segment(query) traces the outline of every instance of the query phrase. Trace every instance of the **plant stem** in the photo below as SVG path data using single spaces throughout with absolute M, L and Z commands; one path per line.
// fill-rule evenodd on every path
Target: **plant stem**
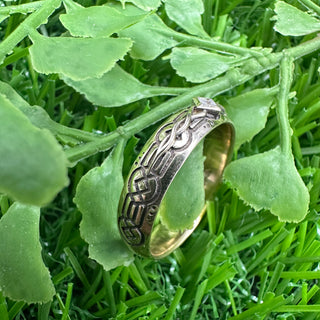
M 17 5 L 13 5 L 2 7 L 0 7 L 0 14 L 3 15 L 8 15 L 16 13 L 26 14 L 34 11 L 40 8 L 44 5 L 45 1 L 41 0 L 39 1 L 37 1 L 23 4 Z
M 291 140 L 292 130 L 290 126 L 289 118 L 288 105 L 288 98 L 292 81 L 293 71 L 293 59 L 284 52 L 280 65 L 280 86 L 278 100 L 277 116 L 279 125 L 280 135 L 280 146 L 283 153 L 287 155 L 291 154 Z
M 67 127 L 58 123 L 54 124 L 53 128 L 47 128 L 55 135 L 59 136 L 59 135 L 68 137 L 73 138 L 79 141 L 80 142 L 86 142 L 95 141 L 103 136 L 101 135 L 103 134 L 100 135 L 96 133 L 93 133 L 86 131 L 74 128 Z
M 246 82 L 254 76 L 264 71 L 262 65 L 260 70 L 253 74 L 244 74 L 237 70 L 230 70 L 224 77 L 216 79 L 204 84 L 191 88 L 186 92 L 163 103 L 156 108 L 146 113 L 131 121 L 130 122 L 98 140 L 74 147 L 74 148 L 66 150 L 66 154 L 70 162 L 75 162 L 101 151 L 107 150 L 119 141 L 123 137 L 126 139 L 164 118 L 175 112 L 179 111 L 189 105 L 194 97 L 203 96 L 208 96 L 212 97 L 217 95 L 234 87 Z
M 10 53 L 17 44 L 21 41 L 29 34 L 29 30 L 38 28 L 41 24 L 45 23 L 47 19 L 54 11 L 56 9 L 61 5 L 61 0 L 46 0 L 43 4 L 40 9 L 36 11 L 26 18 L 8 37 L 1 42 L 0 47 L 0 63 L 2 63 L 6 55 Z
M 319 15 L 320 15 L 320 7 L 313 2 L 314 1 L 308 0 L 299 0 L 299 2 L 300 2 L 308 8 L 313 10 L 313 11 Z
M 275 68 L 280 62 L 283 56 L 282 53 L 273 53 L 258 59 L 252 58 L 247 61 L 248 68 L 244 70 L 233 69 L 229 71 L 222 77 L 215 79 L 203 84 L 188 89 L 188 91 L 163 103 L 156 108 L 142 115 L 103 137 L 98 138 L 94 141 L 71 148 L 65 151 L 69 161 L 73 163 L 99 152 L 107 150 L 117 143 L 123 137 L 127 139 L 149 126 L 184 108 L 189 105 L 194 97 L 203 96 L 208 96 L 213 97 L 241 84 L 266 71 Z M 309 54 L 314 51 L 320 49 L 320 36 L 315 39 L 293 48 L 286 50 L 287 54 L 296 59 L 304 55 Z M 252 62 L 255 68 L 250 67 Z
M 184 45 L 193 46 L 197 46 L 205 48 L 233 54 L 250 57 L 256 57 L 258 58 L 264 55 L 262 52 L 251 49 L 233 45 L 213 40 L 208 40 L 193 36 L 177 32 L 173 32 L 173 38 L 179 42 L 183 41 Z
M 184 93 L 190 90 L 190 88 L 176 87 L 171 87 L 151 86 L 149 90 L 148 90 L 151 94 L 164 95 L 178 95 L 182 93 Z
M 307 41 L 295 47 L 288 49 L 286 49 L 286 53 L 290 56 L 295 60 L 299 58 L 309 54 L 320 49 L 320 36 L 317 36 L 317 37 L 309 41 Z

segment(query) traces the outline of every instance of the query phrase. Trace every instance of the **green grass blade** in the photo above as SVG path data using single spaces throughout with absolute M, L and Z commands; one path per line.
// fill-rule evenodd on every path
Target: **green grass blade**
M 165 317 L 164 320 L 169 320 L 173 319 L 174 314 L 184 293 L 185 292 L 185 288 L 178 286 L 180 287 L 177 287 L 176 293 L 172 301 Z

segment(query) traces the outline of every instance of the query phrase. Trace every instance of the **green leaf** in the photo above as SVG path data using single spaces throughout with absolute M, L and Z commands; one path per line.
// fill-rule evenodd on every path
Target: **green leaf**
M 14 203 L 5 214 L 0 221 L 0 288 L 4 295 L 13 300 L 24 301 L 28 303 L 44 303 L 50 301 L 55 293 L 55 290 L 51 280 L 49 272 L 43 262 L 41 254 L 42 249 L 39 240 L 39 228 L 40 208 L 38 207 Z
M 185 77 L 189 81 L 195 83 L 199 83 L 207 81 L 218 76 L 228 70 L 232 64 L 233 64 L 238 60 L 234 57 L 209 52 L 201 49 L 190 47 L 178 47 L 173 49 L 170 55 L 170 60 L 172 67 L 176 70 L 178 75 Z
M 0 14 L 0 23 L 9 17 L 9 15 L 4 14 Z
M 12 104 L 26 115 L 33 125 L 39 128 L 45 129 L 49 129 L 52 133 L 57 134 L 57 128 L 58 124 L 50 118 L 46 111 L 42 108 L 38 106 L 31 106 L 7 83 L 0 81 L 0 94 L 3 94 Z
M 161 203 L 158 213 L 162 220 L 162 223 L 166 225 L 169 230 L 175 231 L 189 229 L 193 226 L 193 223 L 203 209 L 205 200 L 204 185 L 204 167 L 203 146 L 203 142 L 200 142 L 192 152 L 178 172 L 166 193 Z
M 144 19 L 146 15 L 145 13 L 131 16 L 127 16 L 116 9 L 109 6 L 93 6 L 86 8 L 80 6 L 67 11 L 69 13 L 60 15 L 59 19 L 65 27 L 73 36 L 92 37 L 104 37 L 112 35 L 114 33 L 124 29 Z
M 160 6 L 161 2 L 161 0 L 129 0 L 129 2 L 131 2 L 137 6 L 138 7 L 146 11 L 154 10 L 158 8 Z
M 165 9 L 169 18 L 190 34 L 206 38 L 209 38 L 209 35 L 204 31 L 201 20 L 201 16 L 204 12 L 203 0 L 165 0 Z
M 82 177 L 78 185 L 74 201 L 81 212 L 83 216 L 80 226 L 80 231 L 83 238 L 89 245 L 89 255 L 103 266 L 106 271 L 121 265 L 129 265 L 133 260 L 133 254 L 126 245 L 122 239 L 117 224 L 117 216 L 118 204 L 123 186 L 122 170 L 124 141 L 122 141 L 105 160 L 101 166 L 91 169 L 86 175 Z
M 265 127 L 269 110 L 274 100 L 275 90 L 271 88 L 266 88 L 264 89 L 257 89 L 237 96 L 228 100 L 227 104 L 225 105 L 227 114 L 234 124 L 236 133 L 235 148 L 238 149 L 243 142 L 249 141 L 259 132 Z
M 288 155 L 282 153 L 280 147 L 274 149 L 264 153 L 237 160 L 228 165 L 224 172 L 225 179 L 230 182 L 232 188 L 236 189 L 239 195 L 242 199 L 256 210 L 268 209 L 282 221 L 293 222 L 300 222 L 306 215 L 308 210 L 309 198 L 309 193 L 295 167 L 292 154 Z
M 88 140 L 84 134 L 87 132 L 78 129 L 67 127 L 63 125 L 52 120 L 46 111 L 41 107 L 35 105 L 31 106 L 9 85 L 5 83 L 0 81 L 0 94 L 5 95 L 10 102 L 17 108 L 24 113 L 33 125 L 41 129 L 47 129 L 55 136 L 61 141 L 68 143 L 69 141 L 76 144 L 81 141 L 85 141 L 92 140 L 92 137 L 88 136 Z M 73 164 L 68 163 L 68 167 L 69 166 Z
M 79 92 L 85 95 L 88 100 L 94 104 L 106 107 L 117 107 L 145 98 L 155 96 L 161 94 L 154 87 L 140 83 L 137 79 L 117 65 L 109 72 L 105 73 L 101 78 L 95 78 L 79 81 L 75 81 L 66 77 L 62 77 L 65 82 Z
M 150 60 L 154 59 L 167 49 L 171 48 L 177 45 L 179 43 L 173 39 L 175 32 L 164 24 L 163 22 L 157 14 L 151 14 L 142 21 L 126 29 L 119 32 L 120 37 L 127 37 L 133 39 L 133 45 L 130 54 L 134 59 Z M 128 15 L 128 16 L 133 15 L 141 14 L 142 11 L 132 6 L 126 5 L 126 9 L 123 9 L 124 13 Z
M 67 176 L 67 159 L 61 147 L 49 131 L 36 128 L 21 111 L 16 108 L 5 96 L 0 95 L 0 118 L 2 122 L 0 129 L 0 191 L 24 203 L 32 204 L 40 206 L 49 203 L 62 188 L 67 185 L 68 181 Z
M 82 80 L 95 77 L 100 77 L 105 73 L 113 68 L 114 64 L 125 55 L 132 45 L 131 39 L 111 38 L 82 38 L 60 37 L 46 37 L 32 34 L 33 47 L 31 46 L 30 51 L 33 67 L 39 72 L 46 74 L 55 73 L 60 73 L 74 80 Z
M 276 23 L 274 27 L 275 30 L 283 35 L 296 36 L 300 36 L 316 32 L 320 30 L 320 21 L 307 13 L 300 10 L 295 7 L 288 4 L 282 1 L 277 1 L 275 7 L 276 16 L 275 17 Z

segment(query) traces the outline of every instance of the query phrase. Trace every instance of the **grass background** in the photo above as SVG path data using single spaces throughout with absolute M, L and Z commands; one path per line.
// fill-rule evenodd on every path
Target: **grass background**
M 42 209 L 40 230 L 44 261 L 52 274 L 57 293 L 52 302 L 42 305 L 27 305 L 22 302 L 15 302 L 0 296 L 0 308 L 6 308 L 9 319 L 237 319 L 320 319 L 320 312 L 320 242 L 318 221 L 320 184 L 320 148 L 319 107 L 311 112 L 306 110 L 318 101 L 320 86 L 318 73 L 319 55 L 315 53 L 296 62 L 295 77 L 292 90 L 297 94 L 290 102 L 290 119 L 294 129 L 293 148 L 297 167 L 310 191 L 310 212 L 305 220 L 298 225 L 281 223 L 268 212 L 255 212 L 245 205 L 229 187 L 223 184 L 215 197 L 208 204 L 208 213 L 197 229 L 182 247 L 160 262 L 137 257 L 130 267 L 120 267 L 108 272 L 88 257 L 87 244 L 80 238 L 79 229 L 81 215 L 72 201 L 78 181 L 91 168 L 101 164 L 107 153 L 101 153 L 80 162 L 69 171 L 70 185 L 59 194 L 53 203 Z M 31 104 L 41 105 L 56 122 L 87 131 L 98 130 L 109 133 L 125 121 L 132 119 L 163 102 L 168 98 L 160 97 L 140 101 L 121 108 L 107 109 L 93 106 L 82 96 L 66 85 L 55 75 L 46 76 L 39 74 L 33 69 L 27 49 L 31 43 L 26 38 L 0 68 L 0 79 L 7 82 Z M 273 1 L 204 0 L 206 10 L 203 16 L 203 23 L 206 30 L 227 42 L 247 47 L 258 46 L 271 47 L 276 51 L 293 46 L 315 36 L 292 38 L 276 34 L 273 29 Z M 148 62 L 136 61 L 127 56 L 121 66 L 145 84 L 186 87 L 192 85 L 175 74 L 167 60 L 158 59 Z M 240 148 L 237 157 L 248 156 L 271 149 L 280 142 L 275 110 L 271 110 L 266 128 L 251 141 Z M 218 98 L 219 100 L 258 88 L 277 85 L 279 71 L 275 69 L 249 81 Z M 138 134 L 130 140 L 125 152 L 124 175 L 128 172 L 136 154 L 155 128 L 151 127 Z M 2 23 L 0 38 L 6 38 L 25 17 L 16 13 Z M 45 30 L 51 36 L 60 35 L 63 29 L 57 18 L 63 9 L 59 9 L 50 19 Z M 160 9 L 159 13 L 165 22 L 173 28 L 177 28 L 165 15 L 164 9 Z M 78 1 L 85 6 L 104 3 L 108 1 Z M 1 197 L 1 208 L 4 212 L 10 201 L 5 197 Z M 304 126 L 294 126 L 304 116 Z M 299 7 L 298 1 L 288 1 Z

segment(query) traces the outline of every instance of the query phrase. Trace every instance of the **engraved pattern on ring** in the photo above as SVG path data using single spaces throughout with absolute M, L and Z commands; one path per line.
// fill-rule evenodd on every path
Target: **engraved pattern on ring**
M 138 159 L 135 164 L 136 166 L 129 174 L 126 186 L 127 192 L 122 205 L 118 223 L 121 232 L 128 244 L 132 246 L 142 246 L 146 240 L 141 228 L 145 221 L 152 226 L 160 204 L 161 199 L 162 177 L 164 176 L 177 154 L 181 153 L 189 147 L 195 137 L 194 133 L 205 127 L 213 128 L 214 122 L 219 118 L 224 110 L 221 106 L 217 106 L 213 101 L 209 99 L 201 98 L 200 105 L 186 110 L 177 115 L 172 121 L 161 126 L 156 133 L 153 141 L 146 151 Z

